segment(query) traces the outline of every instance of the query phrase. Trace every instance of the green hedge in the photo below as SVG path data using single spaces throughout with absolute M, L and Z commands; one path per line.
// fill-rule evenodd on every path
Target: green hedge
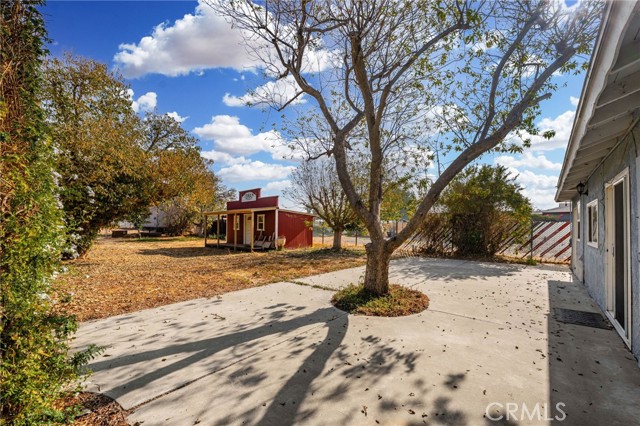
M 46 52 L 43 47 L 46 34 L 38 3 L 3 0 L 0 4 L 2 19 L 0 26 L 0 232 L 0 424 L 24 425 L 49 424 L 68 421 L 70 413 L 57 410 L 54 404 L 79 376 L 79 365 L 87 361 L 88 352 L 69 357 L 67 342 L 68 336 L 76 330 L 76 322 L 71 318 L 52 314 L 49 296 L 55 273 L 58 267 L 63 241 L 63 228 L 58 204 L 54 168 L 54 146 L 47 137 L 43 114 L 37 100 L 37 94 L 40 87 L 40 64 Z

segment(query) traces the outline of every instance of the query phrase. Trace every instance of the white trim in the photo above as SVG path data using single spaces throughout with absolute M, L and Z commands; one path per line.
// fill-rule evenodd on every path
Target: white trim
M 625 257 L 624 261 L 625 269 L 624 273 L 626 299 L 626 331 L 615 319 L 614 311 L 615 291 L 614 248 L 614 216 L 605 218 L 605 244 L 606 252 L 605 271 L 606 315 L 626 345 L 631 349 L 632 329 L 632 308 L 633 290 L 631 284 L 631 261 L 630 210 L 630 185 L 629 168 L 627 167 L 605 184 L 605 215 L 614 214 L 614 195 L 613 190 L 614 186 L 623 183 L 623 198 L 624 230 L 623 234 L 625 238 L 624 245 Z
M 631 348 L 631 339 L 626 336 L 624 331 L 615 319 L 611 312 L 607 310 L 605 310 L 605 314 L 607 318 L 613 326 L 616 331 L 625 344 L 627 345 L 630 350 Z
M 266 217 L 266 215 L 264 214 L 257 214 L 256 217 L 256 231 L 265 231 Z
M 243 222 L 244 226 L 243 233 L 243 244 L 247 245 L 251 244 L 251 235 L 253 232 L 253 224 L 251 219 L 252 215 L 253 214 L 243 214 L 244 218 Z
M 598 248 L 599 244 L 599 209 L 598 200 L 597 198 L 586 204 L 586 217 L 587 221 L 586 225 L 587 237 L 586 236 L 587 245 L 591 247 Z M 591 209 L 595 209 L 596 216 L 595 221 L 595 235 L 592 230 L 593 223 Z M 595 239 L 596 240 L 591 239 L 595 236 Z

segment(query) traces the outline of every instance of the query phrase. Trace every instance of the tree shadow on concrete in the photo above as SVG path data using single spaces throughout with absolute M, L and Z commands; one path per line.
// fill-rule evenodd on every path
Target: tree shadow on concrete
M 420 282 L 427 281 L 431 279 L 440 279 L 448 282 L 452 282 L 462 279 L 489 280 L 499 277 L 515 276 L 528 266 L 518 264 L 500 263 L 482 262 L 451 259 L 429 258 L 423 257 L 412 257 L 395 260 L 392 264 L 391 275 L 390 279 L 393 281 L 394 276 L 399 276 L 405 279 Z
M 272 321 L 258 327 L 243 330 L 208 339 L 172 345 L 154 350 L 133 353 L 118 357 L 106 359 L 91 363 L 88 367 L 94 372 L 138 364 L 142 364 L 152 360 L 165 359 L 173 355 L 187 354 L 191 355 L 145 373 L 140 373 L 133 379 L 107 392 L 108 395 L 116 399 L 126 394 L 144 387 L 168 375 L 187 369 L 192 365 L 206 359 L 214 357 L 218 352 L 241 345 L 248 349 L 255 345 L 255 341 L 271 335 L 286 333 L 310 324 L 327 322 L 329 324 L 341 317 L 345 317 L 344 313 L 334 308 L 323 308 L 303 316 L 297 316 L 283 321 L 276 315 Z M 177 386 L 183 387 L 195 380 L 182 380 Z M 223 364 L 214 365 L 210 374 L 225 366 Z

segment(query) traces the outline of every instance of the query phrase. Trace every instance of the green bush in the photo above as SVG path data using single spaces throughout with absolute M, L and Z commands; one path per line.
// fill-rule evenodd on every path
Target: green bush
M 69 357 L 66 340 L 77 329 L 73 318 L 51 314 L 49 295 L 64 241 L 62 223 L 56 195 L 57 187 L 54 177 L 54 151 L 52 141 L 46 137 L 45 121 L 36 96 L 40 86 L 40 65 L 45 52 L 42 45 L 46 35 L 38 3 L 7 0 L 0 4 L 2 18 L 0 29 L 0 156 L 0 285 L 1 295 L 0 320 L 0 424 L 35 425 L 66 422 L 73 410 L 62 411 L 55 408 L 55 403 L 79 376 L 79 367 L 92 355 L 91 351 Z
M 522 189 L 510 172 L 503 166 L 492 167 L 484 165 L 470 167 L 457 176 L 443 193 L 440 201 L 445 210 L 451 230 L 451 242 L 457 254 L 465 256 L 494 256 L 506 239 L 511 236 L 510 230 L 523 226 L 531 221 L 531 202 L 521 193 Z

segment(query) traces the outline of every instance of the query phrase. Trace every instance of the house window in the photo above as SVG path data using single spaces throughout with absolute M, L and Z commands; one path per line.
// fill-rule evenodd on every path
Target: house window
M 587 205 L 587 233 L 588 231 L 587 240 L 588 244 L 597 248 L 598 244 L 598 200 L 595 200 Z
M 581 204 L 579 201 L 576 203 L 575 212 L 575 224 L 576 236 L 576 240 L 579 241 L 581 240 Z
M 257 219 L 256 230 L 259 231 L 264 231 L 265 229 L 265 214 L 259 214 L 258 216 L 257 214 Z
M 240 216 L 238 215 L 234 215 L 234 219 L 233 230 L 240 230 Z

